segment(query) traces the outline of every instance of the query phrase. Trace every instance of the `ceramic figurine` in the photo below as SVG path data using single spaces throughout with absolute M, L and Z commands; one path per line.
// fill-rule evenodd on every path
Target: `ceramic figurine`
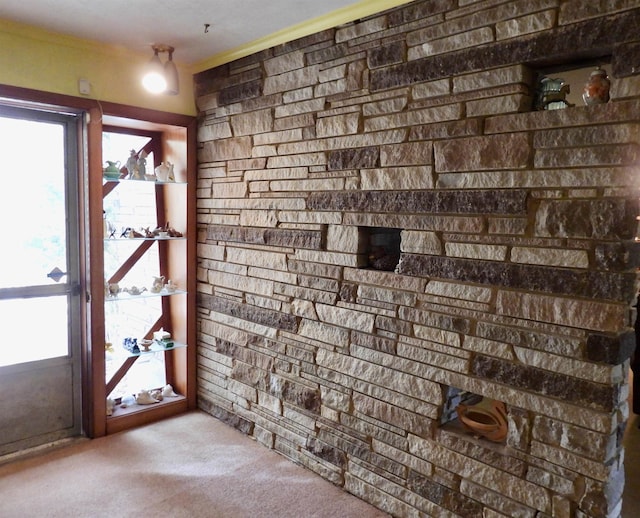
M 584 87 L 582 98 L 586 105 L 601 104 L 607 103 L 610 98 L 609 93 L 611 83 L 606 71 L 598 67 L 595 71 L 591 72 L 589 79 Z
M 162 182 L 166 182 L 170 181 L 170 173 L 172 173 L 173 166 L 167 162 L 162 162 L 161 165 L 155 168 L 155 173 L 158 180 Z
M 163 290 L 165 277 L 164 276 L 160 276 L 158 277 L 154 277 L 153 283 L 150 289 L 151 293 L 158 293 Z
M 108 296 L 113 297 L 117 297 L 117 296 L 120 292 L 121 291 L 119 286 L 118 283 L 109 283 L 107 284 Z
M 153 340 L 147 339 L 140 339 L 139 342 L 140 346 L 142 347 L 145 352 L 149 351 L 152 344 L 153 344 Z
M 143 150 L 139 155 L 137 166 L 138 168 L 136 179 L 143 180 L 147 179 L 146 178 L 146 161 L 147 153 Z
M 543 77 L 540 81 L 536 106 L 540 110 L 550 110 L 561 109 L 574 105 L 572 105 L 566 101 L 566 95 L 570 93 L 570 85 L 560 78 L 553 78 Z
M 129 178 L 132 179 L 136 176 L 137 172 L 138 157 L 136 152 L 133 148 L 130 152 L 130 155 L 126 162 L 125 166 L 128 172 Z

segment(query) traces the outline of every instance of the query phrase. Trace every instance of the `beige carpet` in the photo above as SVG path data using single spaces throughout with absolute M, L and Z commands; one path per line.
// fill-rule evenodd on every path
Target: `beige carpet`
M 250 518 L 381 518 L 387 515 L 328 482 L 306 469 L 296 465 L 201 411 L 190 413 L 104 438 L 85 440 L 27 459 L 19 460 L 0 466 L 0 518 L 103 517 L 116 518 L 125 517 L 148 518 L 177 517 Z

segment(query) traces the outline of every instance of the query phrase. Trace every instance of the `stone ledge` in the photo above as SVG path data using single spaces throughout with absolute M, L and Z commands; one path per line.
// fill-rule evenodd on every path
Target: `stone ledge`
M 422 214 L 428 213 L 475 214 L 527 214 L 527 191 L 514 189 L 508 192 L 499 192 L 495 190 L 461 191 L 368 191 L 346 192 L 316 192 L 311 194 L 308 201 L 308 209 L 313 210 L 337 210 L 367 212 L 417 213 Z
M 199 294 L 198 299 L 198 304 L 207 309 L 266 326 L 293 332 L 297 332 L 298 328 L 299 318 L 293 315 L 287 314 L 272 310 L 261 308 L 206 294 Z
M 446 279 L 534 291 L 625 302 L 629 302 L 635 293 L 634 289 L 635 273 L 625 273 L 578 271 L 553 267 L 505 263 L 481 260 L 410 254 L 402 253 L 396 273 L 408 275 Z
M 476 376 L 521 389 L 527 390 L 602 411 L 611 412 L 616 408 L 619 397 L 619 387 L 598 384 L 529 366 L 520 365 L 502 360 L 481 355 L 477 355 L 473 360 L 471 366 L 471 374 Z
M 640 24 L 640 10 L 636 9 L 613 16 L 596 18 L 513 40 L 490 44 L 420 59 L 399 65 L 371 70 L 370 85 L 373 92 L 390 88 L 394 88 L 475 71 L 516 64 L 527 63 L 543 66 L 558 63 L 565 63 L 590 57 L 600 57 L 609 53 L 614 53 L 614 63 L 618 64 L 614 50 L 617 44 L 638 40 L 637 28 Z M 628 70 L 612 71 L 614 76 L 631 75 Z M 620 68 L 628 68 L 628 63 L 622 63 Z
M 224 226 L 220 226 L 209 226 L 207 229 L 207 239 L 215 241 L 217 240 L 231 242 L 235 242 L 274 246 L 279 246 L 320 250 L 323 249 L 323 244 L 324 238 L 323 233 L 319 231 L 266 228 Z

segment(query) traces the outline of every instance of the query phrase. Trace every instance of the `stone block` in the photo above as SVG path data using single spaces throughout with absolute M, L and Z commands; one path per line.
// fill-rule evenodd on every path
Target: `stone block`
M 317 84 L 319 69 L 317 65 L 314 65 L 282 73 L 278 75 L 268 76 L 264 79 L 263 95 L 266 95 L 293 90 Z
M 637 200 L 613 199 L 583 200 L 543 200 L 536 211 L 535 222 L 535 230 L 537 235 L 547 237 L 565 237 L 624 240 L 635 236 L 637 223 L 635 217 L 639 213 Z
M 328 157 L 328 169 L 332 171 L 335 170 L 342 170 L 368 168 L 373 168 L 379 165 L 379 161 L 380 151 L 378 147 L 367 147 L 347 149 L 341 149 L 329 152 Z
M 558 23 L 561 25 L 568 24 L 581 20 L 603 16 L 607 14 L 612 14 L 628 8 L 632 6 L 638 6 L 631 0 L 625 0 L 611 4 L 606 4 L 600 7 L 589 4 L 585 4 L 577 0 L 570 0 L 560 6 Z
M 263 64 L 265 71 L 268 76 L 278 75 L 298 69 L 303 68 L 305 64 L 304 53 L 301 49 L 296 51 L 291 52 L 272 58 L 264 60 Z
M 449 53 L 458 50 L 480 46 L 494 41 L 493 29 L 487 27 L 482 27 L 472 30 L 435 40 L 428 41 L 420 47 L 415 47 L 409 50 L 409 60 L 414 59 L 418 59 L 425 56 L 432 56 L 440 54 Z
M 202 162 L 207 162 L 229 160 L 245 158 L 250 158 L 252 154 L 251 137 L 245 136 L 244 137 L 230 138 L 204 142 L 199 154 L 199 160 Z
M 414 166 L 412 167 L 391 167 L 376 169 L 362 170 L 360 175 L 361 177 L 360 186 L 363 190 L 372 191 L 376 190 L 385 191 L 394 191 L 410 189 L 419 190 L 434 188 L 434 183 L 432 169 L 430 166 Z
M 336 43 L 340 44 L 340 43 L 360 37 L 383 31 L 387 26 L 386 17 L 382 16 L 378 16 L 362 21 L 357 21 L 340 28 L 336 31 Z
M 466 106 L 467 116 L 472 117 L 479 117 L 500 114 L 526 112 L 531 111 L 532 101 L 532 97 L 527 93 L 517 93 L 515 94 L 507 95 L 497 98 L 474 100 L 467 101 Z
M 342 93 L 347 91 L 349 83 L 347 79 L 343 78 L 335 81 L 320 83 L 314 87 L 314 97 L 321 97 L 334 96 Z
M 391 404 L 360 394 L 356 393 L 353 398 L 354 411 L 380 420 L 386 423 L 392 424 L 417 435 L 422 436 L 429 436 L 432 432 L 434 421 L 427 419 L 423 415 L 415 414 L 395 405 Z
M 496 302 L 498 313 L 538 321 L 593 330 L 599 332 L 606 332 L 615 333 L 626 325 L 627 311 L 623 306 L 588 300 L 577 300 L 541 295 L 517 293 L 508 293 L 500 291 Z
M 305 319 L 300 324 L 299 332 L 301 336 L 310 338 L 332 346 L 341 347 L 345 347 L 348 345 L 349 337 L 349 331 L 345 329 L 336 326 Z M 331 302 L 330 298 L 327 302 Z
M 536 150 L 534 158 L 534 166 L 541 169 L 548 168 L 610 166 L 620 166 L 633 164 L 637 158 L 638 153 L 636 144 L 624 145 L 580 148 L 549 150 Z
M 445 251 L 447 256 L 496 261 L 504 261 L 507 254 L 507 247 L 503 245 L 475 244 L 471 243 L 452 243 L 450 242 L 445 244 Z
M 454 0 L 432 0 L 428 2 L 409 3 L 401 9 L 397 9 L 389 12 L 388 17 L 388 21 L 389 27 L 396 27 L 400 25 L 404 25 L 424 18 L 428 20 L 432 18 L 437 18 L 433 22 L 442 20 L 435 15 L 446 12 L 455 10 L 458 6 Z
M 537 416 L 534 420 L 534 425 L 532 429 L 532 437 L 536 440 L 552 446 L 559 447 L 587 459 L 608 463 L 617 453 L 617 441 L 616 434 L 601 434 L 543 416 Z
M 400 63 L 405 59 L 406 51 L 406 45 L 404 41 L 395 41 L 395 42 L 372 49 L 368 52 L 367 62 L 369 69 L 373 69 L 394 64 Z
M 624 144 L 636 142 L 640 137 L 640 125 L 632 123 L 619 123 L 621 124 L 601 125 L 582 127 L 571 127 L 559 129 L 550 129 L 543 131 L 535 131 L 533 144 L 536 149 L 543 148 L 559 148 L 587 146 L 599 146 L 613 144 Z M 604 148 L 607 150 L 611 148 Z
M 518 190 L 513 190 L 506 193 L 499 193 L 495 191 L 396 191 L 391 193 L 374 191 L 343 192 L 331 193 L 316 192 L 311 194 L 308 201 L 309 208 L 313 210 L 340 210 L 365 212 L 422 213 L 442 213 L 463 214 L 468 213 L 519 214 L 526 213 L 527 192 Z
M 408 230 L 401 230 L 401 251 L 410 254 L 428 254 L 439 255 L 442 251 L 442 243 L 437 233 L 433 232 L 424 232 Z
M 462 118 L 463 109 L 462 104 L 449 104 L 442 106 L 438 106 L 430 107 L 418 110 L 413 110 L 376 117 L 369 117 L 364 120 L 364 131 L 368 133 L 386 130 L 390 128 L 409 127 L 415 126 L 421 124 L 428 124 L 456 120 Z
M 517 263 L 533 264 L 575 268 L 589 268 L 589 263 L 588 254 L 586 250 L 575 250 L 540 248 L 513 247 L 511 251 L 511 261 Z
M 403 394 L 416 399 L 431 400 L 431 394 L 439 393 L 439 388 L 437 384 L 427 380 L 392 368 L 372 363 L 381 353 L 372 349 L 361 348 L 357 350 L 363 358 L 356 358 L 322 349 L 317 352 L 317 360 L 318 365 L 346 375 L 352 378 L 385 387 L 394 391 L 399 395 Z
M 484 512 L 480 515 L 484 518 L 510 517 L 527 518 L 541 518 L 539 514 L 535 510 L 525 506 L 508 498 L 503 495 L 464 480 L 460 482 L 460 492 L 478 503 L 484 505 Z
M 321 304 L 316 304 L 316 311 L 319 317 L 320 321 L 331 324 L 345 327 L 359 331 L 371 333 L 373 330 L 375 316 L 373 314 L 365 313 L 344 308 L 329 306 Z
M 505 169 L 520 169 L 529 166 L 532 151 L 527 135 L 514 133 L 506 135 L 481 137 L 462 138 L 445 141 L 434 142 L 436 172 L 448 172 L 471 171 Z
M 468 92 L 490 88 L 497 88 L 511 84 L 519 84 L 530 85 L 533 79 L 533 74 L 530 68 L 523 65 L 514 65 L 510 66 L 467 74 L 453 78 L 453 94 Z
M 451 80 L 447 78 L 439 80 L 416 84 L 412 86 L 411 90 L 413 99 L 416 100 L 435 98 L 452 94 L 452 89 Z
M 231 124 L 235 136 L 253 135 L 253 134 L 271 131 L 273 126 L 273 115 L 271 109 L 265 109 L 231 116 Z
M 417 165 L 423 166 L 433 163 L 433 146 L 431 141 L 423 141 L 421 142 L 413 142 L 380 147 L 380 165 L 383 167 Z
M 364 117 L 369 117 L 388 114 L 391 113 L 395 113 L 403 111 L 407 106 L 408 101 L 406 97 L 402 96 L 403 97 L 394 97 L 394 98 L 371 102 L 363 104 L 362 109 Z
M 230 86 L 221 90 L 218 96 L 218 102 L 220 106 L 224 106 L 228 105 L 249 99 L 257 98 L 262 95 L 263 91 L 262 81 L 261 79 L 237 85 Z
M 209 295 L 201 294 L 199 298 L 199 303 L 203 306 L 211 310 L 225 314 L 234 316 L 263 325 L 291 331 L 295 332 L 298 327 L 298 318 L 292 315 L 284 314 L 276 311 L 253 307 L 226 299 Z
M 586 358 L 591 361 L 604 363 L 612 365 L 620 365 L 632 356 L 636 346 L 635 333 L 630 330 L 615 336 L 609 336 L 597 333 L 593 333 L 589 335 L 586 343 Z
M 548 30 L 553 28 L 556 20 L 556 10 L 550 10 L 545 11 L 497 22 L 495 26 L 496 36 L 497 41 L 505 40 L 543 31 Z
M 345 135 L 357 133 L 359 128 L 360 116 L 358 113 L 346 113 L 348 114 L 318 118 L 316 126 L 316 133 L 319 138 Z
M 202 142 L 232 137 L 231 127 L 229 122 L 223 122 L 204 124 L 198 128 L 198 142 L 202 143 Z
M 598 384 L 556 373 L 480 355 L 475 355 L 471 365 L 471 374 L 522 389 L 553 397 L 563 399 L 590 408 L 607 412 L 613 411 L 617 404 L 619 387 Z

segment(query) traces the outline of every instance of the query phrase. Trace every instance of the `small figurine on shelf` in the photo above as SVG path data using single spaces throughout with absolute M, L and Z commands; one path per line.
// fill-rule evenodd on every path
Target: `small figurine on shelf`
M 540 81 L 537 96 L 536 106 L 538 110 L 550 110 L 563 109 L 572 106 L 565 98 L 570 92 L 570 85 L 560 78 L 555 78 L 543 77 Z
M 124 349 L 134 354 L 139 354 L 140 352 L 139 346 L 138 346 L 136 338 L 126 337 L 125 337 L 123 341 L 123 345 Z
M 164 282 L 165 278 L 164 276 L 153 277 L 153 282 L 151 287 L 150 290 L 152 293 L 160 293 L 162 290 L 164 286 Z
M 126 162 L 125 166 L 128 172 L 128 179 L 132 179 L 136 176 L 138 167 L 138 157 L 136 152 L 133 148 L 130 152 L 130 155 Z
M 172 181 L 169 176 L 173 174 L 173 165 L 168 162 L 162 162 L 159 166 L 155 168 L 155 173 L 158 181 L 165 182 Z
M 147 154 L 144 150 L 139 153 L 138 164 L 137 163 L 138 171 L 135 179 L 140 180 L 146 180 L 146 160 Z

